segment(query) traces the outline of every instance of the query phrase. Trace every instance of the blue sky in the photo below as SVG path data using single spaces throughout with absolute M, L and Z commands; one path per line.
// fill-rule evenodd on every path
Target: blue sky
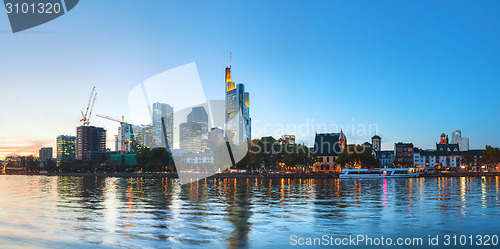
M 0 158 L 10 153 L 33 152 L 42 146 L 54 146 L 57 134 L 74 134 L 92 86 L 97 86 L 98 92 L 94 113 L 117 117 L 128 113 L 127 97 L 130 90 L 140 82 L 162 71 L 195 61 L 208 99 L 222 99 L 224 95 L 223 71 L 228 64 L 229 51 L 233 53 L 233 81 L 244 83 L 251 96 L 251 114 L 254 124 L 254 137 L 265 135 L 281 136 L 277 127 L 289 125 L 324 124 L 328 127 L 376 124 L 385 149 L 392 149 L 395 141 L 413 142 L 418 147 L 433 148 L 443 130 L 449 135 L 452 130 L 461 129 L 464 137 L 469 137 L 472 148 L 483 148 L 486 144 L 500 146 L 498 129 L 500 104 L 498 100 L 500 68 L 500 1 L 237 1 L 190 1 L 86 0 L 79 3 L 72 11 L 53 21 L 27 31 L 12 34 L 6 13 L 0 13 L 0 107 Z M 109 139 L 118 132 L 116 124 L 93 116 L 91 124 L 108 128 Z M 354 134 L 347 132 L 348 142 L 359 143 L 366 141 L 374 134 L 357 134 L 358 128 Z M 305 133 L 297 134 L 299 142 L 311 144 L 316 130 L 312 127 Z

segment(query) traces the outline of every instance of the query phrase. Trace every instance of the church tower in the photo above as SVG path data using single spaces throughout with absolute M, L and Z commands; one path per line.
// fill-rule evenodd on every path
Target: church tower
M 342 130 L 342 128 L 339 136 L 339 144 L 342 152 L 344 149 L 345 147 L 346 149 L 346 141 L 347 143 L 345 135 Z
M 377 135 L 376 135 L 372 137 L 372 147 L 374 151 L 381 151 L 381 137 Z
M 441 135 L 439 144 L 448 144 L 448 138 L 445 134 L 443 130 L 443 133 Z

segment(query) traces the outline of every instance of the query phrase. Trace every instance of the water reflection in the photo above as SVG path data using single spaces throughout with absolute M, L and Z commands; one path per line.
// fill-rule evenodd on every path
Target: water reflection
M 383 181 L 383 195 L 382 200 L 384 208 L 384 209 L 387 208 L 387 178 L 384 178 Z
M 65 248 L 72 247 L 177 247 L 186 248 L 199 247 L 236 248 L 259 247 L 272 244 L 281 247 L 288 245 L 291 234 L 306 236 L 329 234 L 339 236 L 353 234 L 413 236 L 471 231 L 475 233 L 498 231 L 500 227 L 499 177 L 468 178 L 436 178 L 359 180 L 321 179 L 206 179 L 183 186 L 173 179 L 77 177 L 11 176 L 0 176 L 0 242 L 5 246 Z

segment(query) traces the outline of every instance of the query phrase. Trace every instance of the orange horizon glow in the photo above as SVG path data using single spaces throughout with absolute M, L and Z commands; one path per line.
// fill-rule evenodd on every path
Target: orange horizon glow
M 8 146 L 0 146 L 0 160 L 5 160 L 6 157 L 11 156 L 31 156 L 38 157 L 39 153 L 39 150 L 44 147 L 52 147 L 53 149 L 53 158 L 56 151 L 55 147 L 54 147 L 49 144 L 42 145 L 42 144 L 35 143 L 33 144 L 20 144 Z

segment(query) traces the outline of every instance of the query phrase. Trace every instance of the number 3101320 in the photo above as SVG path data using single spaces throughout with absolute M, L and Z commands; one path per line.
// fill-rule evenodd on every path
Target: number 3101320
M 13 13 L 17 14 L 19 13 L 26 14 L 30 13 L 35 14 L 35 13 L 42 14 L 58 14 L 62 10 L 61 7 L 60 3 L 36 3 L 38 4 L 32 3 L 31 4 L 25 3 L 6 3 L 5 5 L 7 13 L 9 14 Z

